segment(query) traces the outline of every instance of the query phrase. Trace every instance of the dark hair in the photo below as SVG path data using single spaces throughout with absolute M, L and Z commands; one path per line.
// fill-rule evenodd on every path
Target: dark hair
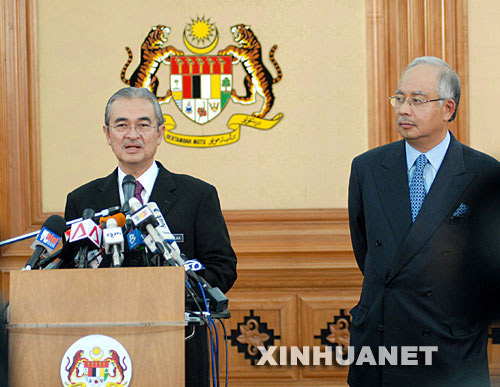
M 163 114 L 159 103 L 156 96 L 147 89 L 145 88 L 127 87 L 119 90 L 111 96 L 107 103 L 105 110 L 105 125 L 109 126 L 110 113 L 112 104 L 115 100 L 123 98 L 130 99 L 135 98 L 139 98 L 143 99 L 148 100 L 152 103 L 155 113 L 157 121 L 158 126 L 163 124 L 164 122 Z

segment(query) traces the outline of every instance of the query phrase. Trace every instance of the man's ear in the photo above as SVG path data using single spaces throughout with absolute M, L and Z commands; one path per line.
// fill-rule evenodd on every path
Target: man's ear
M 158 132 L 157 145 L 160 145 L 164 137 L 165 129 L 165 125 L 163 124 L 158 127 Z
M 443 109 L 444 115 L 443 117 L 445 121 L 449 121 L 455 112 L 456 108 L 456 105 L 454 100 L 452 99 L 448 99 L 443 102 Z
M 108 145 L 111 145 L 109 131 L 109 127 L 105 125 L 103 125 L 103 131 L 106 137 Z

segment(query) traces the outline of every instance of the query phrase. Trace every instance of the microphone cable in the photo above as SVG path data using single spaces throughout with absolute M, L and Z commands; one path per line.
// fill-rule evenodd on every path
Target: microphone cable
M 214 321 L 211 317 L 209 317 L 209 321 L 211 325 L 213 328 L 215 336 L 215 367 L 216 373 L 217 387 L 220 387 L 220 383 L 219 362 L 219 344 L 217 328 Z
M 210 338 L 210 350 L 212 362 L 212 369 L 213 387 L 219 387 L 219 372 L 218 349 L 218 339 L 216 329 L 214 334 L 212 333 L 212 327 L 213 321 L 211 317 L 207 300 L 202 284 L 198 281 L 198 285 L 200 289 L 203 299 L 208 316 L 207 318 L 208 322 L 207 326 Z M 216 344 L 214 341 L 214 336 L 215 334 L 216 340 Z
M 228 387 L 228 339 L 225 325 L 222 319 L 218 318 L 219 319 L 215 319 L 221 324 L 224 334 L 225 352 L 225 387 Z
M 201 318 L 204 323 L 205 324 L 209 324 L 208 323 L 204 316 L 202 307 L 200 305 L 197 300 L 197 297 L 191 285 L 188 280 L 187 278 L 185 281 L 185 288 L 191 298 L 200 312 L 198 316 L 194 311 L 187 311 L 188 314 Z M 191 339 L 194 336 L 196 327 L 192 325 L 192 333 L 188 336 L 184 337 L 186 341 Z

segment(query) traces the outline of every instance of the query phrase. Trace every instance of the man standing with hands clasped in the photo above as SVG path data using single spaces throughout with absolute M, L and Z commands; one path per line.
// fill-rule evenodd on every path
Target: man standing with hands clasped
M 108 101 L 105 112 L 104 135 L 118 161 L 118 167 L 108 176 L 94 180 L 76 189 L 67 196 L 65 219 L 69 220 L 81 217 L 83 210 L 89 208 L 95 211 L 123 204 L 124 198 L 122 183 L 127 174 L 133 175 L 137 183 L 135 195 L 142 203 L 156 202 L 171 232 L 183 236 L 178 248 L 189 258 L 199 260 L 205 268 L 203 275 L 210 285 L 217 287 L 225 293 L 231 288 L 236 278 L 236 257 L 232 248 L 215 187 L 191 176 L 172 173 L 155 160 L 156 148 L 161 144 L 165 128 L 161 108 L 155 96 L 146 89 L 129 87 L 117 91 Z M 206 330 L 198 328 L 192 338 L 186 341 L 186 387 L 209 387 L 208 344 Z M 122 266 L 141 266 L 143 262 L 138 255 L 126 251 Z M 110 267 L 104 259 L 99 267 Z M 168 308 L 168 295 L 165 294 L 165 307 Z
M 460 82 L 457 74 L 443 60 L 433 57 L 420 57 L 411 62 L 402 74 L 395 94 L 390 98 L 399 132 L 403 139 L 368 151 L 353 160 L 349 185 L 349 219 L 354 255 L 364 278 L 360 302 L 352 309 L 351 342 L 356 354 L 364 347 L 369 347 L 376 358 L 380 347 L 397 348 L 398 364 L 386 365 L 352 364 L 349 373 L 348 382 L 350 386 L 489 386 L 487 351 L 487 321 L 476 317 L 466 300 L 478 279 L 468 278 L 465 269 L 468 265 L 480 264 L 475 256 L 466 254 L 467 221 L 476 187 L 481 186 L 491 173 L 499 170 L 499 164 L 495 159 L 459 143 L 447 129 L 447 123 L 455 118 L 460 98 Z M 415 352 L 410 365 L 401 356 L 405 349 Z M 417 350 L 421 347 L 436 347 L 432 353 Z M 432 355 L 430 363 L 423 354 Z

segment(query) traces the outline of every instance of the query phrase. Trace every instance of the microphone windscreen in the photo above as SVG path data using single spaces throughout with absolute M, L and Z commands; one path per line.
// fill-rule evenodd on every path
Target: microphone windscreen
M 101 217 L 99 222 L 101 227 L 102 227 L 104 222 L 106 222 L 110 219 L 113 218 L 116 222 L 118 227 L 124 227 L 126 223 L 126 218 L 124 214 L 120 212 L 111 216 L 103 217 Z
M 124 195 L 124 202 L 127 203 L 130 198 L 134 196 L 135 191 L 136 187 L 136 180 L 134 176 L 132 175 L 126 175 L 122 183 L 122 187 Z
M 47 218 L 42 227 L 44 227 L 49 230 L 56 234 L 60 237 L 63 235 L 66 229 L 66 222 L 61 216 L 57 215 L 52 215 L 48 218 Z
M 95 211 L 93 209 L 87 208 L 83 210 L 82 218 L 85 219 L 90 219 L 94 217 L 95 215 Z
M 136 180 L 134 176 L 132 175 L 126 175 L 124 178 L 123 183 L 122 181 L 122 186 L 129 183 L 134 185 L 135 187 L 136 181 Z

